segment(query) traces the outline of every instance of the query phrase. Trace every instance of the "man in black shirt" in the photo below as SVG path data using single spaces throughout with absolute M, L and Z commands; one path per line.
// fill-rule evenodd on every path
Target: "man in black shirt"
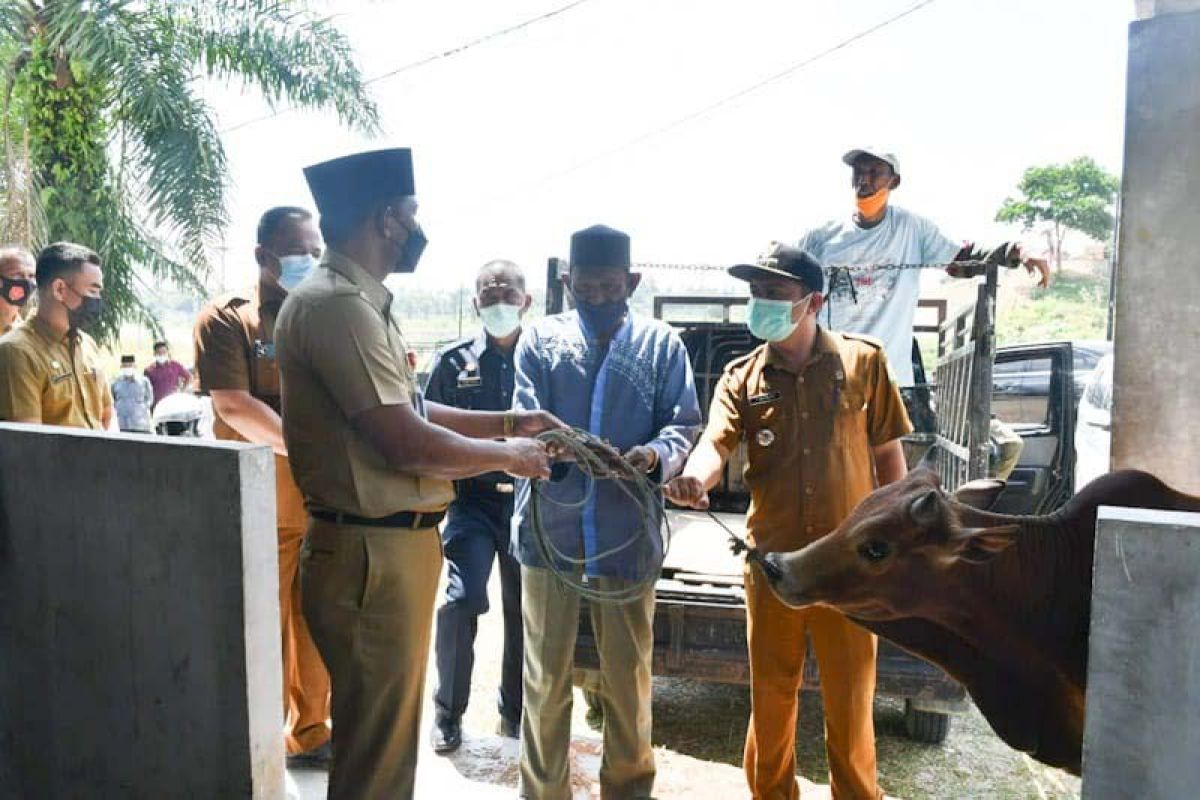
M 513 511 L 513 479 L 500 471 L 457 482 L 457 495 L 442 533 L 448 580 L 445 604 L 437 611 L 436 656 L 438 682 L 435 694 L 436 717 L 431 736 L 434 752 L 449 753 L 459 748 L 462 739 L 461 720 L 469 699 L 478 616 L 488 610 L 487 586 L 494 558 L 499 560 L 504 624 L 504 644 L 501 681 L 498 698 L 499 734 L 513 738 L 519 737 L 522 703 L 522 631 L 519 565 L 509 552 L 510 523 Z M 508 261 L 492 261 L 482 267 L 477 278 L 474 304 L 484 329 L 476 336 L 453 344 L 439 355 L 424 393 L 429 400 L 465 409 L 495 411 L 510 410 L 514 383 L 513 353 L 520 334 L 520 318 L 531 306 L 520 267 Z

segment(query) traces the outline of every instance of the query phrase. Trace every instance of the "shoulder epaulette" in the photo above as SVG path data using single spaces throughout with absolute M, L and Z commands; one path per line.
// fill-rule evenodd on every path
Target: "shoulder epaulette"
M 846 339 L 861 342 L 866 344 L 877 350 L 885 350 L 885 345 L 881 339 L 869 335 L 844 332 L 839 332 L 842 337 Z
M 759 345 L 747 353 L 737 357 L 726 364 L 724 372 L 729 373 L 748 365 L 752 360 L 758 356 L 765 345 Z

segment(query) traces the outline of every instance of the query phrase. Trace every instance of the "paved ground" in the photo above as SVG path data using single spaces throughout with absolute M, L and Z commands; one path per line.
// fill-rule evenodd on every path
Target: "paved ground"
M 1078 798 L 1079 781 L 1063 772 L 1042 766 L 1002 744 L 976 710 L 955 719 L 948 741 L 940 745 L 921 745 L 904 738 L 902 707 L 879 699 L 875 711 L 880 782 L 890 796 L 905 798 Z M 657 797 L 724 800 L 747 796 L 740 766 L 743 738 L 750 710 L 747 688 L 658 678 L 654 686 L 654 742 L 659 776 L 655 791 Z M 462 750 L 450 758 L 436 756 L 425 744 L 420 757 L 417 799 L 515 798 L 517 742 L 493 736 L 496 720 L 494 698 L 498 681 L 501 640 L 499 614 L 491 613 L 481 618 L 472 703 L 464 722 L 467 739 Z M 804 695 L 798 738 L 798 770 L 804 781 L 804 800 L 828 797 L 827 770 L 822 741 L 823 724 L 818 696 Z M 572 750 L 577 800 L 598 797 L 599 733 L 586 725 L 584 705 L 577 692 L 574 713 L 575 740 Z M 290 795 L 305 800 L 324 798 L 325 773 L 295 770 L 289 776 Z M 433 674 L 431 664 L 425 716 L 429 721 Z M 499 607 L 498 587 L 494 578 L 491 588 L 494 609 Z

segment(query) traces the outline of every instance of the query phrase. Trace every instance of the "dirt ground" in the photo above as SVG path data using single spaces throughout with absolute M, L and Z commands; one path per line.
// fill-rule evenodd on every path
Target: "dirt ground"
M 948 739 L 940 745 L 922 745 L 903 737 L 903 705 L 880 698 L 875 703 L 879 782 L 891 798 L 988 798 L 1054 800 L 1079 797 L 1080 780 L 1060 771 L 1042 766 L 998 740 L 976 709 L 954 719 Z M 747 687 L 658 678 L 653 685 L 654 744 L 658 770 L 656 797 L 723 800 L 747 796 L 740 766 L 744 735 L 750 711 Z M 515 797 L 517 742 L 494 736 L 497 719 L 495 707 L 502 644 L 498 586 L 494 574 L 490 592 L 494 610 L 480 619 L 472 701 L 464 720 L 465 743 L 461 751 L 449 758 L 436 756 L 424 743 L 420 758 L 417 797 L 432 800 Z M 822 713 L 818 694 L 804 693 L 798 733 L 798 764 L 805 800 L 828 797 Z M 600 759 L 600 731 L 587 725 L 585 705 L 577 689 L 574 708 L 572 757 L 576 800 L 600 797 L 596 777 Z M 288 794 L 301 800 L 324 798 L 324 772 L 292 771 Z M 431 696 L 434 678 L 431 654 L 425 716 L 426 726 L 432 721 Z

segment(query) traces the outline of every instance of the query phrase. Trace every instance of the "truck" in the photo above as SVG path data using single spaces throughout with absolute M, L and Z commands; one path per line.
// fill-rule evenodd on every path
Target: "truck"
M 936 322 L 916 327 L 915 333 L 937 335 L 937 368 L 930 382 L 915 338 L 913 348 L 915 385 L 901 389 L 916 430 L 902 442 L 910 467 L 934 447 L 932 462 L 947 490 L 987 474 L 990 452 L 989 424 L 993 413 L 1021 435 L 1025 443 L 1021 456 L 993 510 L 1005 513 L 1044 513 L 1065 502 L 1072 492 L 1074 412 L 1077 399 L 1074 370 L 1077 359 L 1071 342 L 1054 342 L 996 348 L 994 332 L 996 273 L 994 266 L 980 283 L 977 301 L 948 319 L 945 301 L 922 301 L 922 307 L 935 313 Z M 726 532 L 703 512 L 668 508 L 671 543 L 655 588 L 653 675 L 738 684 L 749 684 L 743 561 L 730 552 Z M 654 299 L 654 316 L 675 326 L 688 351 L 702 409 L 707 409 L 724 366 L 760 344 L 745 327 L 745 297 L 660 296 Z M 920 742 L 939 743 L 948 736 L 952 716 L 969 708 L 966 691 L 939 668 L 881 638 L 877 664 L 877 695 L 903 700 L 905 735 Z M 744 444 L 729 460 L 719 483 L 710 493 L 711 509 L 725 526 L 744 537 L 749 494 L 741 478 L 746 456 Z M 574 661 L 578 668 L 597 669 L 599 660 L 586 603 L 582 609 Z M 819 669 L 809 644 L 802 690 L 819 690 Z M 552 259 L 549 268 L 555 286 L 562 266 Z M 587 703 L 598 711 L 598 697 L 585 689 Z

